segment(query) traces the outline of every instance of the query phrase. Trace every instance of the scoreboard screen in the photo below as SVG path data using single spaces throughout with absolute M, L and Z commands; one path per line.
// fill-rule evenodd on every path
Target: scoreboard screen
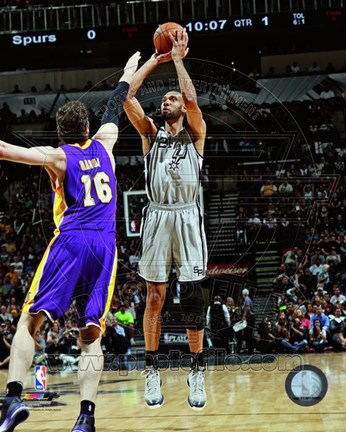
M 287 13 L 234 17 L 215 18 L 182 22 L 190 35 L 190 56 L 225 62 L 225 53 L 231 55 L 247 51 L 247 56 L 257 53 L 265 46 L 277 47 L 291 42 L 296 45 L 307 44 L 311 46 L 315 43 L 315 50 L 319 50 L 318 45 L 324 45 L 324 49 L 340 49 L 335 44 L 346 43 L 339 35 L 343 33 L 346 23 L 346 9 L 332 10 L 321 11 L 300 11 Z M 20 68 L 28 69 L 82 67 L 106 67 L 123 63 L 133 51 L 141 50 L 143 59 L 152 53 L 154 48 L 151 40 L 158 24 L 141 24 L 104 28 L 73 29 L 69 30 L 17 33 L 0 35 L 0 48 L 6 55 L 0 65 L 0 70 L 14 70 Z

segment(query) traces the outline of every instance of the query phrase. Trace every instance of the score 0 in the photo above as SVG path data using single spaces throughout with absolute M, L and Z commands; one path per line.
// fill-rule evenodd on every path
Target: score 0
M 96 31 L 92 29 L 91 29 L 87 31 L 87 38 L 88 40 L 92 40 L 96 39 Z

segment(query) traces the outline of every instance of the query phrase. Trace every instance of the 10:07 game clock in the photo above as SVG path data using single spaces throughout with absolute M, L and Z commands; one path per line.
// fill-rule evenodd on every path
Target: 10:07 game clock
M 185 25 L 185 26 L 188 32 L 192 32 L 194 31 L 198 32 L 203 31 L 208 31 L 208 30 L 212 31 L 223 30 L 228 20 L 226 19 L 220 19 L 216 20 L 217 19 L 213 20 L 202 21 L 190 22 Z

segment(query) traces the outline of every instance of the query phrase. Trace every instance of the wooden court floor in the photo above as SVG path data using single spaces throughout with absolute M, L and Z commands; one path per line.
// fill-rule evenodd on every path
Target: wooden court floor
M 346 429 L 345 379 L 346 353 L 316 353 L 290 358 L 280 358 L 272 363 L 247 364 L 224 367 L 210 367 L 206 375 L 206 386 L 208 397 L 208 404 L 203 411 L 193 411 L 187 404 L 188 388 L 186 384 L 187 370 L 166 370 L 162 372 L 163 385 L 162 389 L 165 399 L 164 405 L 160 409 L 151 410 L 144 405 L 143 398 L 144 381 L 140 371 L 108 371 L 103 373 L 100 385 L 96 411 L 97 431 L 136 432 L 173 432 L 188 431 L 192 432 L 227 431 L 282 431 L 307 432 L 342 431 Z M 33 407 L 29 420 L 17 427 L 16 431 L 70 431 L 73 425 L 79 409 L 77 373 L 70 370 L 48 376 L 48 390 L 59 392 L 58 406 L 43 407 Z M 290 370 L 301 364 L 314 365 L 323 371 L 328 381 L 328 390 L 324 398 L 314 406 L 300 406 L 290 400 L 285 391 L 285 383 Z M 26 390 L 33 390 L 33 369 L 27 375 Z M 0 370 L 0 385 L 4 388 L 6 380 L 6 370 Z

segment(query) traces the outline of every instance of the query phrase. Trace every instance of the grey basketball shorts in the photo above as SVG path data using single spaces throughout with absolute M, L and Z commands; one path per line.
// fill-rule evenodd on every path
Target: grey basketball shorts
M 176 270 L 178 281 L 183 282 L 197 281 L 206 278 L 207 262 L 207 244 L 204 229 L 203 216 L 197 203 L 173 205 L 158 204 L 150 203 L 143 211 L 143 217 L 141 230 L 142 242 L 142 252 L 139 264 L 139 275 L 148 281 L 162 283 L 167 282 L 172 268 Z

